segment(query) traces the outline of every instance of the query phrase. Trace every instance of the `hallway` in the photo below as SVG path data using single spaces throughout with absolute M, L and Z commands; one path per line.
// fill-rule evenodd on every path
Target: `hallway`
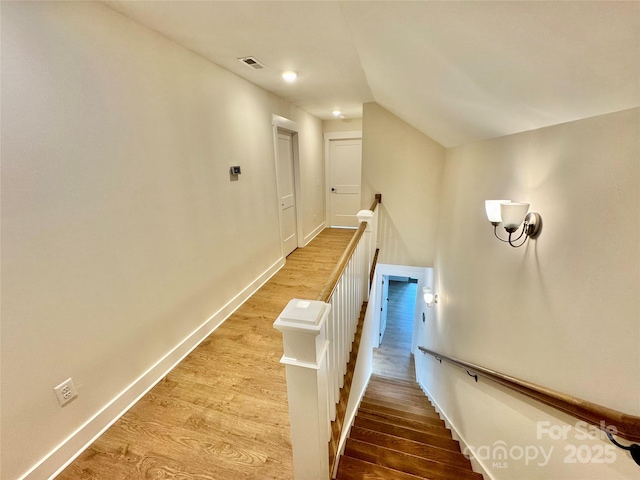
M 287 259 L 286 265 L 199 346 L 58 476 L 59 480 L 81 479 L 126 480 L 149 478 L 172 478 L 186 480 L 292 479 L 293 471 L 285 372 L 279 361 L 283 353 L 281 334 L 271 326 L 290 298 L 316 299 L 352 236 L 354 230 L 326 229 L 306 247 L 295 250 Z
M 373 374 L 393 378 L 415 381 L 416 377 L 414 361 L 411 352 L 414 313 L 416 301 L 417 283 L 389 280 L 387 324 L 381 345 L 373 351 Z

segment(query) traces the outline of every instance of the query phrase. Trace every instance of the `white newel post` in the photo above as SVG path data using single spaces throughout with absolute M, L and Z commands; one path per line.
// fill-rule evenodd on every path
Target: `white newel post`
M 286 365 L 286 372 L 294 465 L 295 480 L 326 480 L 330 478 L 328 461 L 330 433 L 327 350 L 329 343 L 326 333 L 327 316 L 332 306 L 323 302 L 293 299 L 288 304 L 274 323 L 274 327 L 283 334 L 284 354 L 280 362 Z
M 372 228 L 374 216 L 374 212 L 370 210 L 361 210 L 356 214 L 359 223 L 367 222 L 367 225 L 364 234 L 366 261 L 366 268 L 364 276 L 364 300 L 368 300 L 369 284 L 369 274 L 372 264 L 376 248 L 376 243 L 377 239 L 372 236 L 373 228 Z

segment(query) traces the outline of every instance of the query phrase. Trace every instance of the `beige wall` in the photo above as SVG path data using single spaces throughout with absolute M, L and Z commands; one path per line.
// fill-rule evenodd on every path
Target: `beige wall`
M 346 119 L 340 119 L 324 120 L 322 123 L 323 132 L 327 133 L 330 132 L 343 132 L 362 131 L 362 118 L 356 118 L 352 119 L 348 118 Z
M 100 4 L 84 2 L 15 2 L 2 5 L 2 406 L 2 479 L 16 479 L 95 415 L 96 419 L 30 478 L 44 478 L 84 443 L 187 350 L 189 343 L 218 323 L 264 279 L 282 265 L 271 116 L 275 113 L 299 123 L 305 237 L 324 220 L 322 122 Z M 72 376 L 80 396 L 62 409 L 58 406 L 52 387 Z M 233 163 L 243 166 L 239 181 L 231 181 L 228 170 Z
M 574 122 L 448 150 L 445 167 L 436 259 L 436 290 L 441 300 L 421 330 L 419 342 L 429 348 L 635 415 L 640 415 L 640 301 L 639 195 L 640 173 L 640 110 L 636 109 Z M 603 440 L 584 441 L 575 429 L 567 433 L 567 440 L 550 441 L 548 434 L 537 439 L 537 422 L 575 425 L 577 420 L 515 395 L 482 380 L 477 385 L 462 371 L 418 354 L 419 377 L 431 395 L 470 445 L 491 447 L 504 440 L 508 448 L 529 445 L 555 449 L 548 467 L 537 466 L 540 458 L 528 465 L 509 457 L 507 469 L 492 468 L 492 460 L 484 462 L 495 479 L 612 479 L 636 478 L 639 468 L 619 449 L 615 463 L 564 463 L 572 448 L 586 445 L 591 459 L 608 444 Z M 484 213 L 484 200 L 496 198 L 526 201 L 542 216 L 543 229 L 539 238 L 516 250 L 496 240 Z
M 301 181 L 303 220 L 303 244 L 307 244 L 324 228 L 325 210 L 325 196 L 324 145 L 322 123 L 315 117 L 298 110 L 295 115 L 298 119 L 299 127 L 301 131 L 299 135 L 299 150 L 301 174 Z
M 432 266 L 434 259 L 437 219 L 440 203 L 440 185 L 445 155 L 445 148 L 375 103 L 366 103 L 363 109 L 362 206 L 368 209 L 375 193 L 382 193 L 382 204 L 380 220 L 381 242 L 380 263 L 419 266 Z

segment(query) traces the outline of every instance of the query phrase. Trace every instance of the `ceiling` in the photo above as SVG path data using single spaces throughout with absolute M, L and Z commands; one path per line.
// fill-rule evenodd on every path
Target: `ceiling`
M 640 1 L 591 1 L 291 1 L 174 1 L 108 1 L 107 5 L 219 65 L 323 119 L 333 118 L 331 112 L 338 108 L 349 118 L 361 117 L 363 103 L 375 101 L 443 145 L 449 147 L 640 106 Z M 269 68 L 255 71 L 236 59 L 252 55 Z M 280 76 L 283 70 L 297 70 L 300 79 L 294 84 L 285 84 Z

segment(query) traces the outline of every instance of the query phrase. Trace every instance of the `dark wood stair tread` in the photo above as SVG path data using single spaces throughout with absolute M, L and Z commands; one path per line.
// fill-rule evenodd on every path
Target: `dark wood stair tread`
M 383 383 L 395 385 L 402 385 L 410 387 L 414 387 L 417 386 L 416 382 L 408 380 L 388 377 L 381 375 L 371 375 L 370 383 Z
M 390 392 L 383 391 L 376 389 L 372 389 L 368 388 L 366 393 L 370 397 L 390 402 L 409 405 L 425 406 L 427 408 L 433 408 L 433 406 L 424 394 L 420 395 L 418 393 L 408 394 L 400 391 Z
M 404 419 L 400 419 L 397 421 L 390 421 L 382 417 L 362 412 L 358 412 L 357 416 L 363 419 L 365 419 L 409 429 L 449 439 L 452 439 L 451 432 L 443 426 L 436 426 Z
M 423 402 L 430 405 L 430 399 L 420 390 L 411 390 L 401 387 L 374 386 L 370 385 L 367 388 L 367 393 L 378 396 L 382 396 L 386 398 L 395 398 Z
M 342 456 L 339 461 L 339 465 L 336 480 L 419 480 L 419 477 L 401 472 L 378 465 L 374 464 L 358 459 L 347 456 Z
M 408 405 L 399 403 L 391 399 L 383 399 L 365 392 L 362 402 L 374 403 L 383 407 L 395 408 L 397 410 L 403 410 L 409 412 L 425 415 L 437 416 L 438 415 L 435 408 L 431 404 L 427 403 L 420 404 L 416 402 L 414 405 Z
M 458 451 L 449 450 L 403 438 L 386 434 L 380 432 L 369 430 L 354 426 L 351 430 L 349 438 L 358 440 L 390 449 L 399 451 L 460 468 L 464 469 L 471 470 L 471 464 L 468 458 Z
M 421 389 L 418 388 L 412 389 L 405 387 L 400 386 L 384 385 L 379 384 L 373 385 L 370 384 L 367 389 L 368 392 L 374 392 L 382 395 L 391 396 L 398 396 L 407 398 L 411 399 L 418 398 L 423 399 L 428 401 L 428 398 Z
M 382 400 L 365 395 L 362 400 L 362 405 L 367 405 L 367 408 L 376 410 L 398 416 L 406 416 L 402 414 L 409 414 L 415 416 L 422 416 L 426 418 L 434 418 L 438 419 L 440 418 L 434 408 L 429 409 L 423 406 L 419 407 L 413 407 L 399 404 Z
M 455 467 L 394 450 L 389 449 L 350 438 L 347 442 L 345 449 L 345 455 L 413 475 L 434 480 L 445 480 L 453 478 L 457 480 L 471 480 L 482 479 L 482 476 L 471 471 Z
M 391 420 L 399 418 L 432 425 L 445 427 L 445 422 L 436 416 L 432 416 L 413 414 L 402 410 L 382 409 L 375 405 L 371 404 L 364 404 L 366 405 L 361 405 L 360 410 L 369 413 L 374 413 L 379 416 L 383 417 L 387 417 Z
M 446 429 L 444 422 L 440 419 L 411 416 L 401 416 L 364 407 L 359 409 L 358 414 L 363 414 L 371 418 L 376 418 L 385 422 L 416 429 L 424 429 L 429 430 L 432 428 L 437 428 Z
M 396 385 L 391 383 L 383 382 L 376 382 L 371 379 L 368 385 L 368 389 L 373 389 L 384 392 L 391 391 L 396 391 L 408 394 L 422 394 L 422 396 L 427 397 L 417 384 L 413 386 L 409 386 L 404 384 L 400 384 Z
M 366 429 L 376 431 L 390 435 L 404 438 L 418 442 L 436 446 L 442 448 L 455 451 L 460 452 L 459 443 L 451 438 L 446 438 L 442 436 L 433 435 L 420 431 L 372 420 L 367 418 L 356 416 L 354 425 Z
M 383 381 L 375 380 L 372 378 L 367 386 L 371 388 L 383 391 L 393 391 L 391 390 L 399 391 L 410 394 L 416 393 L 421 394 L 426 397 L 426 396 L 422 390 L 416 382 L 411 382 L 399 383 L 386 380 Z

